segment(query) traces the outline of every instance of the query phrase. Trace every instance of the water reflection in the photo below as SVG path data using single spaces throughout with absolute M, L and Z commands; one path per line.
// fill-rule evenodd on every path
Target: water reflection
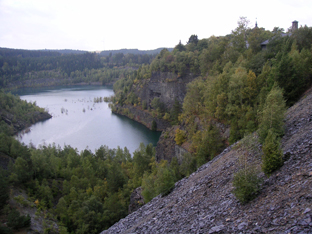
M 57 87 L 54 89 L 43 89 L 29 90 L 25 89 L 20 91 L 21 99 L 37 103 L 37 105 L 48 110 L 53 117 L 46 121 L 31 126 L 29 132 L 25 131 L 18 135 L 19 140 L 27 144 L 31 143 L 37 147 L 41 144 L 56 144 L 62 147 L 66 144 L 78 149 L 79 151 L 83 150 L 87 147 L 93 152 L 102 145 L 106 145 L 111 148 L 123 147 L 127 147 L 131 153 L 139 147 L 140 141 L 146 144 L 151 143 L 156 146 L 160 133 L 151 131 L 141 124 L 122 116 L 112 114 L 106 102 L 95 102 L 94 100 L 99 97 L 108 97 L 113 95 L 113 91 L 111 87 L 86 86 L 80 87 L 74 87 Z

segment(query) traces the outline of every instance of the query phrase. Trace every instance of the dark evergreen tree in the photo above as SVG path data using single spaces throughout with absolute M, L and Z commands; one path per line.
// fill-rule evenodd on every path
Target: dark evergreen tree
M 199 40 L 198 41 L 198 36 L 194 34 L 192 35 L 191 35 L 187 43 L 188 44 L 194 43 L 193 44 L 197 45 L 197 44 Z
M 288 105 L 292 105 L 295 101 L 297 101 L 305 85 L 304 81 L 304 77 L 300 77 L 293 62 L 291 57 L 287 54 L 277 55 L 277 59 L 280 60 L 276 67 L 276 69 L 272 71 L 275 72 L 275 78 L 278 83 L 279 86 L 283 89 L 285 98 Z
M 23 215 L 21 216 L 19 212 L 15 209 L 14 209 L 12 210 L 11 210 L 8 216 L 8 220 L 7 225 L 12 228 L 17 230 L 24 227 L 29 227 L 31 222 L 31 217 L 29 215 L 25 216 Z
M 179 41 L 179 44 L 175 46 L 174 51 L 175 52 L 181 52 L 186 50 L 185 46 L 180 42 L 182 41 Z

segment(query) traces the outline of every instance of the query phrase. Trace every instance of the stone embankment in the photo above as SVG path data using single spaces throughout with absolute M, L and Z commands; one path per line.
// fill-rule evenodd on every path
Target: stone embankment
M 115 105 L 113 110 L 112 111 L 113 113 L 122 115 L 134 120 L 146 126 L 147 128 L 152 129 L 152 122 L 155 121 L 157 126 L 157 131 L 162 131 L 171 126 L 169 122 L 162 119 L 156 118 L 152 116 L 149 112 L 141 109 L 142 108 L 131 106 L 133 105 L 125 105 L 123 106 Z
M 261 192 L 254 200 L 244 205 L 239 202 L 232 193 L 233 189 L 232 181 L 234 173 L 238 171 L 241 153 L 238 147 L 231 146 L 227 148 L 219 155 L 188 177 L 177 182 L 172 192 L 164 197 L 158 196 L 105 231 L 101 234 L 114 233 L 286 233 L 312 233 L 312 91 L 310 90 L 298 103 L 288 110 L 285 124 L 286 130 L 282 142 L 285 164 L 268 178 L 261 174 L 264 179 Z M 260 159 L 255 157 L 255 161 Z

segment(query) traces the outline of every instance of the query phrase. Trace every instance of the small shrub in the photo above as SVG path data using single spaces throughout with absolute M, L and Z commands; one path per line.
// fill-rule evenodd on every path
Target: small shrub
M 262 180 L 259 178 L 254 170 L 250 168 L 251 169 L 242 169 L 237 172 L 234 176 L 233 181 L 233 185 L 235 188 L 233 192 L 233 193 L 238 200 L 242 203 L 246 203 L 254 199 L 260 191 L 261 185 Z

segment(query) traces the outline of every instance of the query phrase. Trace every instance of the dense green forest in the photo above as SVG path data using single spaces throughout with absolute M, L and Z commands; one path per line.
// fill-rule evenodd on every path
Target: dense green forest
M 19 50 L 0 48 L 0 87 L 10 89 L 18 87 L 40 85 L 47 86 L 56 84 L 60 85 L 75 84 L 83 82 L 87 83 L 94 82 L 98 82 L 102 84 L 107 84 L 113 82 L 120 77 L 126 77 L 136 71 L 140 65 L 150 63 L 156 55 L 154 54 L 138 54 L 110 53 L 104 57 L 99 54 L 86 52 L 84 53 L 67 53 L 63 54 L 56 51 L 37 51 Z M 35 81 L 39 79 L 46 79 L 42 84 Z
M 175 135 L 175 143 L 186 147 L 190 153 L 184 154 L 182 164 L 174 157 L 170 163 L 166 161 L 155 162 L 155 149 L 150 145 L 141 144 L 131 157 L 128 149 L 110 149 L 104 145 L 93 153 L 87 149 L 80 152 L 68 146 L 61 148 L 55 145 L 45 146 L 37 149 L 23 145 L 3 131 L 0 135 L 0 152 L 14 158 L 14 163 L 9 164 L 9 170 L 1 172 L 0 181 L 2 212 L 8 214 L 12 212 L 6 203 L 9 191 L 8 186 L 17 186 L 26 190 L 31 201 L 40 210 L 46 214 L 47 219 L 53 219 L 59 222 L 59 233 L 98 233 L 128 214 L 129 196 L 135 188 L 142 186 L 145 203 L 160 193 L 164 196 L 169 193 L 177 180 L 189 175 L 201 165 L 212 159 L 227 145 L 231 144 L 256 131 L 263 146 L 263 161 L 262 170 L 268 176 L 283 164 L 279 141 L 283 133 L 283 121 L 286 108 L 295 103 L 312 83 L 312 28 L 305 26 L 291 32 L 276 27 L 271 31 L 256 27 L 250 29 L 247 18 L 241 18 L 236 29 L 229 35 L 199 40 L 196 35 L 191 35 L 186 45 L 179 43 L 171 52 L 164 48 L 157 56 L 145 55 L 131 55 L 117 54 L 101 57 L 93 53 L 73 55 L 56 55 L 49 51 L 43 56 L 36 55 L 0 56 L 1 87 L 5 87 L 11 82 L 34 79 L 40 76 L 51 77 L 59 75 L 60 79 L 72 79 L 76 82 L 87 82 L 98 81 L 106 83 L 115 78 L 120 78 L 114 85 L 115 96 L 111 106 L 129 104 L 146 111 L 158 118 L 163 118 L 178 126 Z M 157 97 L 149 103 L 136 97 L 135 89 L 149 80 L 153 72 L 170 72 L 182 77 L 190 73 L 194 74 L 198 77 L 190 83 L 183 103 L 176 102 L 169 110 Z M 237 189 L 250 178 L 256 180 L 248 167 L 246 171 L 239 172 L 234 179 L 234 185 Z M 256 187 L 251 194 L 241 190 L 234 191 L 240 201 L 245 202 L 253 198 Z M 229 138 L 222 138 L 215 122 L 230 127 Z M 9 103 L 12 96 L 1 98 L 1 108 L 11 109 Z M 269 39 L 266 48 L 261 48 L 261 43 Z M 47 227 L 46 231 L 54 232 L 51 227 Z M 103 75 L 107 72 L 112 75 Z
M 56 229 L 52 226 L 46 226 L 44 231 L 48 233 L 98 233 L 107 228 L 128 214 L 129 198 L 132 191 L 148 181 L 152 181 L 153 186 L 145 190 L 147 201 L 159 193 L 166 193 L 182 175 L 177 169 L 178 163 L 168 165 L 166 161 L 159 164 L 155 160 L 155 150 L 151 143 L 146 146 L 142 143 L 132 156 L 126 148 L 110 149 L 106 146 L 102 146 L 93 153 L 87 149 L 81 152 L 67 145 L 63 149 L 56 145 L 43 146 L 37 149 L 31 146 L 26 146 L 11 136 L 12 132 L 10 127 L 5 122 L 1 122 L 0 143 L 0 160 L 5 156 L 9 156 L 14 160 L 9 163 L 7 171 L 0 168 L 0 212 L 10 220 L 7 228 L 0 224 L 0 230 L 7 233 L 30 225 L 29 217 L 20 215 L 16 208 L 7 203 L 12 186 L 25 190 L 28 196 L 27 202 L 20 196 L 13 198 L 25 207 L 37 207 L 37 217 L 44 217 L 45 222 L 52 220 L 58 223 L 60 228 Z M 44 111 L 33 103 L 28 103 L 11 94 L 1 91 L 1 110 L 16 116 L 17 120 L 22 119 L 26 121 L 32 121 L 26 117 L 31 116 L 31 112 Z

